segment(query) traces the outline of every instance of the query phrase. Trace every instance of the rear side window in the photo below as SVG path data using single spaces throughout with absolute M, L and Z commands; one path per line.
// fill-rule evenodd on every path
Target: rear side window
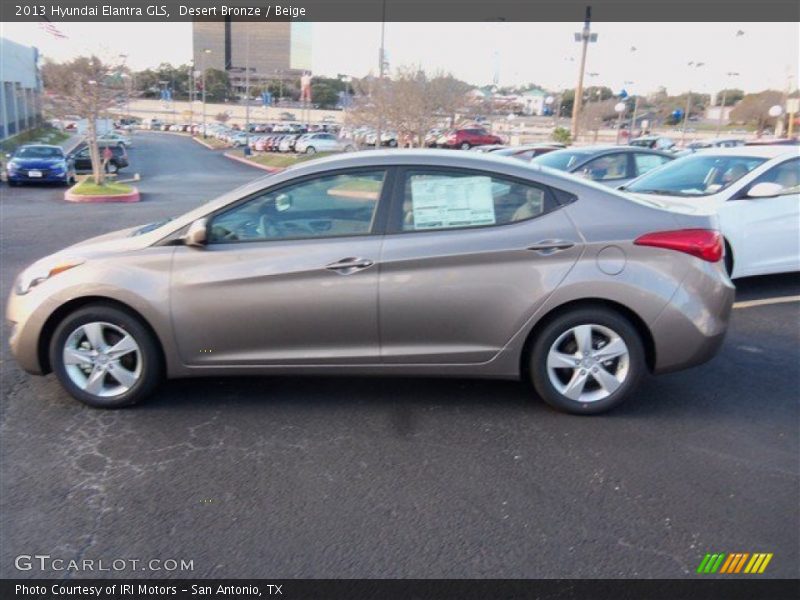
M 620 179 L 627 177 L 628 155 L 624 153 L 615 153 L 601 156 L 589 162 L 581 168 L 581 172 L 591 179 L 596 181 Z
M 641 175 L 660 166 L 669 160 L 667 157 L 660 156 L 656 154 L 634 153 L 634 159 L 636 172 L 636 176 Z
M 460 171 L 410 170 L 405 173 L 400 231 L 406 232 L 503 225 L 538 217 L 555 209 L 558 205 L 549 189 L 543 186 L 494 176 L 480 172 Z

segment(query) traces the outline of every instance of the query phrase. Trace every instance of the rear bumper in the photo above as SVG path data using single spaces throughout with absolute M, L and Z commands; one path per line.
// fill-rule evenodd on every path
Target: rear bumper
M 721 347 L 727 330 L 735 294 L 735 288 L 726 274 L 721 263 L 712 264 L 697 260 L 694 269 L 690 271 L 673 297 L 650 327 L 655 343 L 655 373 L 662 373 L 675 371 L 703 364 L 713 358 Z

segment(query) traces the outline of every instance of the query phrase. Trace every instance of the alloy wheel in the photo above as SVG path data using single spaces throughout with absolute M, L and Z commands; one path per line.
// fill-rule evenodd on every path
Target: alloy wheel
M 65 371 L 72 382 L 86 393 L 105 398 L 118 396 L 127 392 L 138 382 L 142 374 L 142 355 L 139 345 L 131 334 L 116 325 L 106 322 L 90 322 L 77 327 L 67 338 L 63 346 L 62 355 Z
M 583 403 L 600 401 L 610 396 L 624 383 L 628 376 L 630 365 L 630 356 L 628 347 L 620 335 L 608 327 L 597 324 L 582 324 L 571 328 L 560 335 L 550 347 L 547 357 L 547 373 L 551 384 L 559 393 L 572 400 Z

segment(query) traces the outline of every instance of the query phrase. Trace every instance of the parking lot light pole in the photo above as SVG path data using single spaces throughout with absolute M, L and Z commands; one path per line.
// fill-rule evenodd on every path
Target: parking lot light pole
M 591 33 L 591 6 L 586 6 L 585 23 L 582 31 L 574 34 L 575 41 L 582 43 L 581 59 L 580 64 L 577 84 L 574 96 L 571 129 L 571 136 L 574 142 L 576 140 L 579 132 L 579 126 L 578 122 L 581 110 L 583 91 L 583 84 L 588 44 L 597 41 L 597 33 Z
M 692 105 L 691 100 L 692 93 L 691 90 L 691 85 L 687 95 L 686 108 L 683 122 L 681 138 L 681 146 L 685 146 L 686 133 L 690 110 Z M 689 61 L 687 64 L 691 68 L 699 68 L 704 66 L 704 62 Z
M 381 40 L 379 52 L 379 68 L 378 91 L 378 116 L 376 134 L 375 149 L 378 150 L 381 148 L 381 143 L 383 120 L 383 83 L 385 64 L 385 34 L 386 0 L 383 0 L 382 7 Z
M 722 92 L 721 102 L 719 106 L 719 112 L 716 133 L 716 137 L 720 136 L 727 97 L 727 86 Z M 728 76 L 729 80 L 734 77 L 739 76 L 739 73 L 735 72 L 728 72 L 726 75 Z

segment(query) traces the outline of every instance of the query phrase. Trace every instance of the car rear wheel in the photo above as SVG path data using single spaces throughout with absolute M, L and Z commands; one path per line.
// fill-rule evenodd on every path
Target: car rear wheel
M 472 147 L 471 146 L 469 142 L 464 142 L 460 145 L 460 149 L 464 150 L 468 150 Z
M 644 346 L 636 329 L 628 320 L 616 312 L 602 308 L 583 308 L 563 314 L 546 325 L 537 336 L 531 355 L 530 372 L 534 388 L 545 401 L 556 409 L 575 414 L 598 414 L 616 407 L 628 397 L 637 386 L 646 369 Z
M 93 305 L 78 310 L 67 317 L 58 325 L 51 340 L 49 354 L 54 373 L 63 387 L 74 397 L 87 405 L 100 408 L 116 408 L 135 404 L 150 395 L 162 378 L 162 369 L 159 349 L 152 335 L 140 321 L 122 310 L 107 305 Z

